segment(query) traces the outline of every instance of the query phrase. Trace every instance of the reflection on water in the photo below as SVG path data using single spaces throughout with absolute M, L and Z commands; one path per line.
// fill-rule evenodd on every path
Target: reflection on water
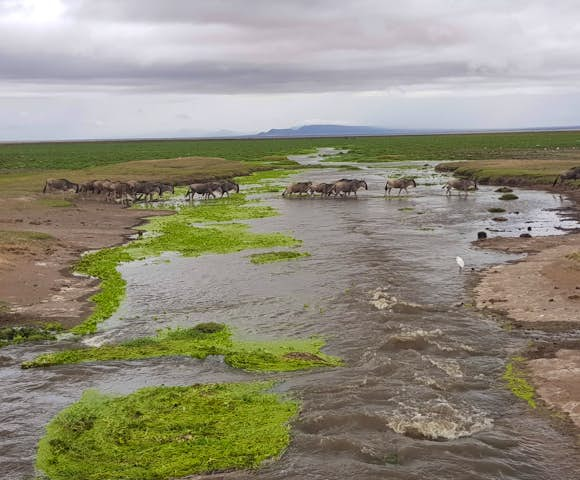
M 516 236 L 531 229 L 532 235 L 557 234 L 562 223 L 553 209 L 567 206 L 563 199 L 540 192 L 517 190 L 518 201 L 501 202 L 492 187 L 482 187 L 475 195 L 446 197 L 440 189 L 445 179 L 419 162 L 415 164 L 374 166 L 351 176 L 364 177 L 370 187 L 356 199 L 282 198 L 275 194 L 263 195 L 264 201 L 278 209 L 282 215 L 250 222 L 256 231 L 287 231 L 303 241 L 301 249 L 312 254 L 299 260 L 262 265 L 250 264 L 247 253 L 184 258 L 171 254 L 121 266 L 121 270 L 128 283 L 127 298 L 121 308 L 88 343 L 101 344 L 154 333 L 158 328 L 212 321 L 228 323 L 241 338 L 266 338 L 324 336 L 328 341 L 327 352 L 345 358 L 347 367 L 266 376 L 281 380 L 275 389 L 294 394 L 303 401 L 303 410 L 294 427 L 293 441 L 285 456 L 254 473 L 234 472 L 228 478 L 490 479 L 575 479 L 580 466 L 573 440 L 554 429 L 546 417 L 530 410 L 507 391 L 501 380 L 505 359 L 527 343 L 526 333 L 504 333 L 497 324 L 469 307 L 469 287 L 478 268 L 517 257 L 472 248 L 471 242 L 484 230 L 492 237 L 498 228 L 487 209 L 501 205 L 507 210 L 500 234 Z M 5 479 L 21 479 L 32 473 L 35 446 L 47 421 L 62 408 L 79 398 L 83 388 L 97 388 L 107 392 L 127 393 L 146 385 L 169 385 L 250 380 L 262 377 L 230 369 L 218 356 L 201 361 L 177 358 L 69 366 L 40 370 L 20 370 L 17 364 L 42 352 L 67 347 L 67 340 L 58 345 L 19 346 L 2 349 L 0 361 L 0 455 Z M 385 199 L 383 190 L 385 176 L 416 175 L 418 186 L 407 196 Z M 350 172 L 319 168 L 299 174 L 297 180 L 327 181 L 350 176 Z M 460 273 L 454 260 L 460 254 L 467 267 Z

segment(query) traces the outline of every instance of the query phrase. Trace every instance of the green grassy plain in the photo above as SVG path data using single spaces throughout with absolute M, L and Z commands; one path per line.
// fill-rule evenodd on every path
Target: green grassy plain
M 305 138 L 297 139 L 238 139 L 216 140 L 153 140 L 16 144 L 0 144 L 0 171 L 21 170 L 35 170 L 82 169 L 139 160 L 166 159 L 185 157 L 217 157 L 235 161 L 264 163 L 284 165 L 287 155 L 311 152 L 318 147 L 333 147 L 349 149 L 349 153 L 328 158 L 328 161 L 345 161 L 378 162 L 414 160 L 460 160 L 556 158 L 567 151 L 580 149 L 580 131 L 566 132 L 529 132 L 440 135 L 421 135 L 370 137 Z

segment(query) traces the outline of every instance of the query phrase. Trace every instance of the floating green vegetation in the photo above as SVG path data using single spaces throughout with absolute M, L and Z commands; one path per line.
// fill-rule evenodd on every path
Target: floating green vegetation
M 70 207 L 73 205 L 71 201 L 65 199 L 51 198 L 41 198 L 36 201 L 36 203 L 46 207 L 57 208 L 63 208 Z
M 397 209 L 400 211 L 407 212 L 413 211 L 416 209 L 413 207 L 405 207 Z
M 105 249 L 85 255 L 75 266 L 75 270 L 102 280 L 101 291 L 91 299 L 96 303 L 95 311 L 81 324 L 72 329 L 72 333 L 83 334 L 96 332 L 97 324 L 110 316 L 119 306 L 124 296 L 126 284 L 116 268 L 122 263 L 157 256 L 164 252 L 177 252 L 184 256 L 198 256 L 209 253 L 232 253 L 247 249 L 297 246 L 301 243 L 294 238 L 278 233 L 259 234 L 250 232 L 248 225 L 235 223 L 212 223 L 197 227 L 191 224 L 207 222 L 227 222 L 267 217 L 276 215 L 276 210 L 268 206 L 261 206 L 246 199 L 244 195 L 236 195 L 229 198 L 208 201 L 198 206 L 184 206 L 171 216 L 155 217 L 140 229 L 152 233 L 126 245 Z
M 0 328 L 0 347 L 28 342 L 44 340 L 56 340 L 56 334 L 63 331 L 63 327 L 60 323 L 52 322 L 37 326 L 28 326 L 6 327 Z
M 499 197 L 499 200 L 504 200 L 508 201 L 511 200 L 515 200 L 519 198 L 517 195 L 510 193 L 506 193 Z
M 86 390 L 79 401 L 62 411 L 48 424 L 45 436 L 39 441 L 37 468 L 54 480 L 92 480 L 113 479 L 134 480 L 161 480 L 179 478 L 189 475 L 236 469 L 257 468 L 264 460 L 280 456 L 289 443 L 289 421 L 298 414 L 298 403 L 267 392 L 272 383 L 259 382 L 240 384 L 216 384 L 172 387 L 147 387 L 126 396 L 116 397 L 102 394 L 94 390 Z
M 495 192 L 500 193 L 512 193 L 513 191 L 514 190 L 508 187 L 500 187 L 495 190 Z
M 253 254 L 250 257 L 252 263 L 257 264 L 262 264 L 295 259 L 303 257 L 308 257 L 311 255 L 306 252 L 284 251 L 278 252 L 269 252 L 265 253 Z
M 512 357 L 511 361 L 506 366 L 505 372 L 502 377 L 508 384 L 509 389 L 511 390 L 513 394 L 527 402 L 531 408 L 536 408 L 535 393 L 534 387 L 530 385 L 527 380 L 523 368 L 523 362 L 526 360 L 522 357 Z
M 189 329 L 171 329 L 159 331 L 155 337 L 147 337 L 133 340 L 116 345 L 108 345 L 97 347 L 75 349 L 45 354 L 22 364 L 22 368 L 46 367 L 56 365 L 100 361 L 123 360 L 132 360 L 172 356 L 184 356 L 203 359 L 210 355 L 223 355 L 226 363 L 235 368 L 251 371 L 292 371 L 323 366 L 337 366 L 342 363 L 339 359 L 323 354 L 320 350 L 325 344 L 320 338 L 263 342 L 248 342 L 233 340 L 231 332 L 224 324 L 205 323 Z
M 283 191 L 284 187 L 275 185 L 271 185 L 267 184 L 243 190 L 245 194 L 251 194 L 272 193 L 280 193 Z
M 493 213 L 502 213 L 506 212 L 506 210 L 502 208 L 497 207 L 493 207 L 488 209 L 488 212 Z

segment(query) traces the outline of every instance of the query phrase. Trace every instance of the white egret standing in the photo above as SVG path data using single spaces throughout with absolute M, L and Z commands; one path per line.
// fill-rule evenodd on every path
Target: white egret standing
M 458 255 L 456 258 L 456 263 L 458 264 L 459 268 L 459 272 L 463 272 L 462 271 L 465 266 L 464 260 L 460 257 Z

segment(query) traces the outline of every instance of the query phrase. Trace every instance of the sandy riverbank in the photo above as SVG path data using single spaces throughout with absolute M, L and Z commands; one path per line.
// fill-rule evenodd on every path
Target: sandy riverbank
M 572 335 L 580 329 L 580 234 L 574 233 L 569 235 L 531 238 L 494 238 L 476 242 L 478 247 L 500 250 L 505 252 L 526 254 L 525 258 L 518 262 L 491 267 L 484 273 L 481 280 L 474 290 L 476 306 L 481 309 L 486 309 L 503 314 L 517 327 L 554 333 L 552 341 L 543 340 L 547 345 L 535 345 L 528 353 L 527 370 L 539 396 L 547 406 L 567 414 L 576 426 L 580 428 L 580 390 L 577 377 L 580 373 L 580 342 L 572 340 Z M 571 215 L 578 218 L 579 192 L 570 192 L 568 196 L 577 203 Z M 571 339 L 567 340 L 567 331 Z
M 0 326 L 26 325 L 58 321 L 68 328 L 79 323 L 91 312 L 92 304 L 87 299 L 99 290 L 99 282 L 88 278 L 74 276 L 71 271 L 73 265 L 84 251 L 108 247 L 125 242 L 135 232 L 132 228 L 142 223 L 144 217 L 170 214 L 166 211 L 143 211 L 123 208 L 96 200 L 73 199 L 71 206 L 60 207 L 46 206 L 45 197 L 34 195 L 18 198 L 0 199 L 0 231 L 6 232 L 0 238 L 0 300 L 2 304 L 0 311 Z M 53 195 L 54 200 L 63 202 L 61 196 Z

